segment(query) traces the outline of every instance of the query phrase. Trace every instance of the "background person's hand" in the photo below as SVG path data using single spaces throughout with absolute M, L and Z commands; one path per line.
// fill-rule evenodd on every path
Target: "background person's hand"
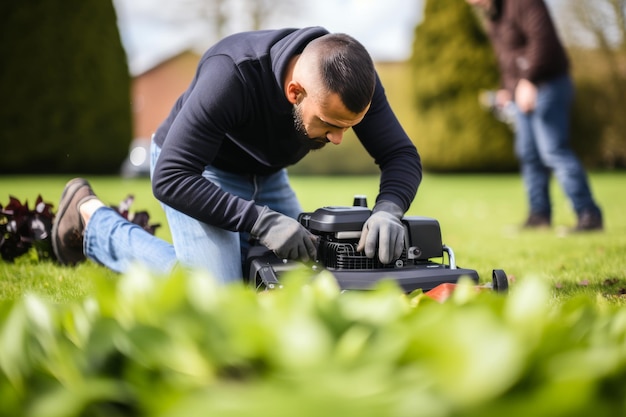
M 401 219 L 403 215 L 402 209 L 395 204 L 389 201 L 380 201 L 374 207 L 372 214 L 364 224 L 359 242 L 357 247 L 357 251 L 364 251 L 368 258 L 373 258 L 378 248 L 378 258 L 382 263 L 387 264 L 400 257 L 404 247 L 405 233 L 405 229 Z
M 535 109 L 536 105 L 537 95 L 537 87 L 533 83 L 528 80 L 524 79 L 520 79 L 516 87 L 515 92 L 515 102 L 518 107 L 522 112 L 527 113 L 531 112 Z
M 278 257 L 287 259 L 307 261 L 316 259 L 317 253 L 317 237 L 310 232 L 296 220 L 280 213 L 271 210 L 267 207 L 263 207 L 260 212 L 259 216 L 250 233 L 252 237 L 259 240 L 262 244 L 275 253 Z

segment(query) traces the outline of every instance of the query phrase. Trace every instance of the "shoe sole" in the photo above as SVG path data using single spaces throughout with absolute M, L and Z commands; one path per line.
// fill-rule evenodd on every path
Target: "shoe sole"
M 80 188 L 85 185 L 89 185 L 87 181 L 83 179 L 74 179 L 66 184 L 60 199 L 60 205 L 52 229 L 52 244 L 54 253 L 56 256 L 58 261 L 63 264 L 69 264 L 70 262 L 60 256 L 59 248 L 60 244 L 58 233 L 58 226 L 70 205 L 73 197 Z

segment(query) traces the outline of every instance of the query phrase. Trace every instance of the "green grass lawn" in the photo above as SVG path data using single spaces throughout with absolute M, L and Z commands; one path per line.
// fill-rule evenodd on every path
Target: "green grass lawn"
M 551 284 L 554 302 L 580 293 L 595 297 L 599 296 L 613 303 L 626 304 L 626 218 L 624 214 L 626 173 L 592 173 L 590 178 L 595 196 L 604 210 L 606 231 L 600 233 L 572 234 L 567 231 L 576 221 L 568 202 L 557 184 L 553 182 L 554 226 L 551 230 L 523 231 L 518 228 L 527 213 L 524 194 L 519 175 L 440 175 L 426 174 L 419 193 L 408 214 L 434 217 L 440 222 L 444 243 L 453 248 L 459 266 L 477 270 L 484 282 L 491 280 L 491 269 L 502 269 L 506 271 L 515 290 L 515 283 L 527 277 L 536 276 Z M 93 290 L 91 276 L 102 275 L 115 279 L 116 274 L 89 262 L 75 267 L 64 267 L 48 262 L 41 262 L 27 254 L 12 264 L 0 261 L 0 299 L 13 299 L 27 292 L 37 292 L 57 301 L 81 298 Z M 292 183 L 306 211 L 327 205 L 351 205 L 353 194 L 366 194 L 372 207 L 378 188 L 377 177 L 293 177 Z M 163 213 L 153 196 L 147 179 L 126 179 L 94 176 L 88 178 L 97 193 L 105 203 L 117 204 L 129 194 L 135 195 L 134 210 L 148 210 L 152 223 L 162 223 L 156 235 L 169 241 L 170 236 Z M 39 194 L 56 208 L 60 194 L 68 177 L 53 176 L 41 177 L 0 177 L 0 204 L 6 204 L 10 195 L 33 203 Z

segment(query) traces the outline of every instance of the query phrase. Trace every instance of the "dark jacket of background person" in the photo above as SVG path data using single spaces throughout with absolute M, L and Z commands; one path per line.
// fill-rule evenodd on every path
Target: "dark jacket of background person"
M 569 62 L 565 51 L 559 39 L 552 20 L 545 4 L 542 0 L 500 0 L 495 2 L 496 8 L 487 24 L 487 32 L 493 44 L 500 65 L 503 87 L 513 94 L 518 81 L 523 78 L 536 84 L 566 74 L 569 68 Z M 532 33 L 537 36 L 527 37 L 524 33 Z

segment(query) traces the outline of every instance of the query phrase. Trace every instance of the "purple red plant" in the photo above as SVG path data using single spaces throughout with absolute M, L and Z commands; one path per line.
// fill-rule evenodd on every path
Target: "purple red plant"
M 54 215 L 51 209 L 52 205 L 44 202 L 40 194 L 36 201 L 35 208 L 31 210 L 26 200 L 23 205 L 17 198 L 10 196 L 8 205 L 4 207 L 0 206 L 0 254 L 3 260 L 11 261 L 29 251 L 32 247 L 36 248 L 39 258 L 50 258 L 55 259 L 51 246 L 51 232 Z

